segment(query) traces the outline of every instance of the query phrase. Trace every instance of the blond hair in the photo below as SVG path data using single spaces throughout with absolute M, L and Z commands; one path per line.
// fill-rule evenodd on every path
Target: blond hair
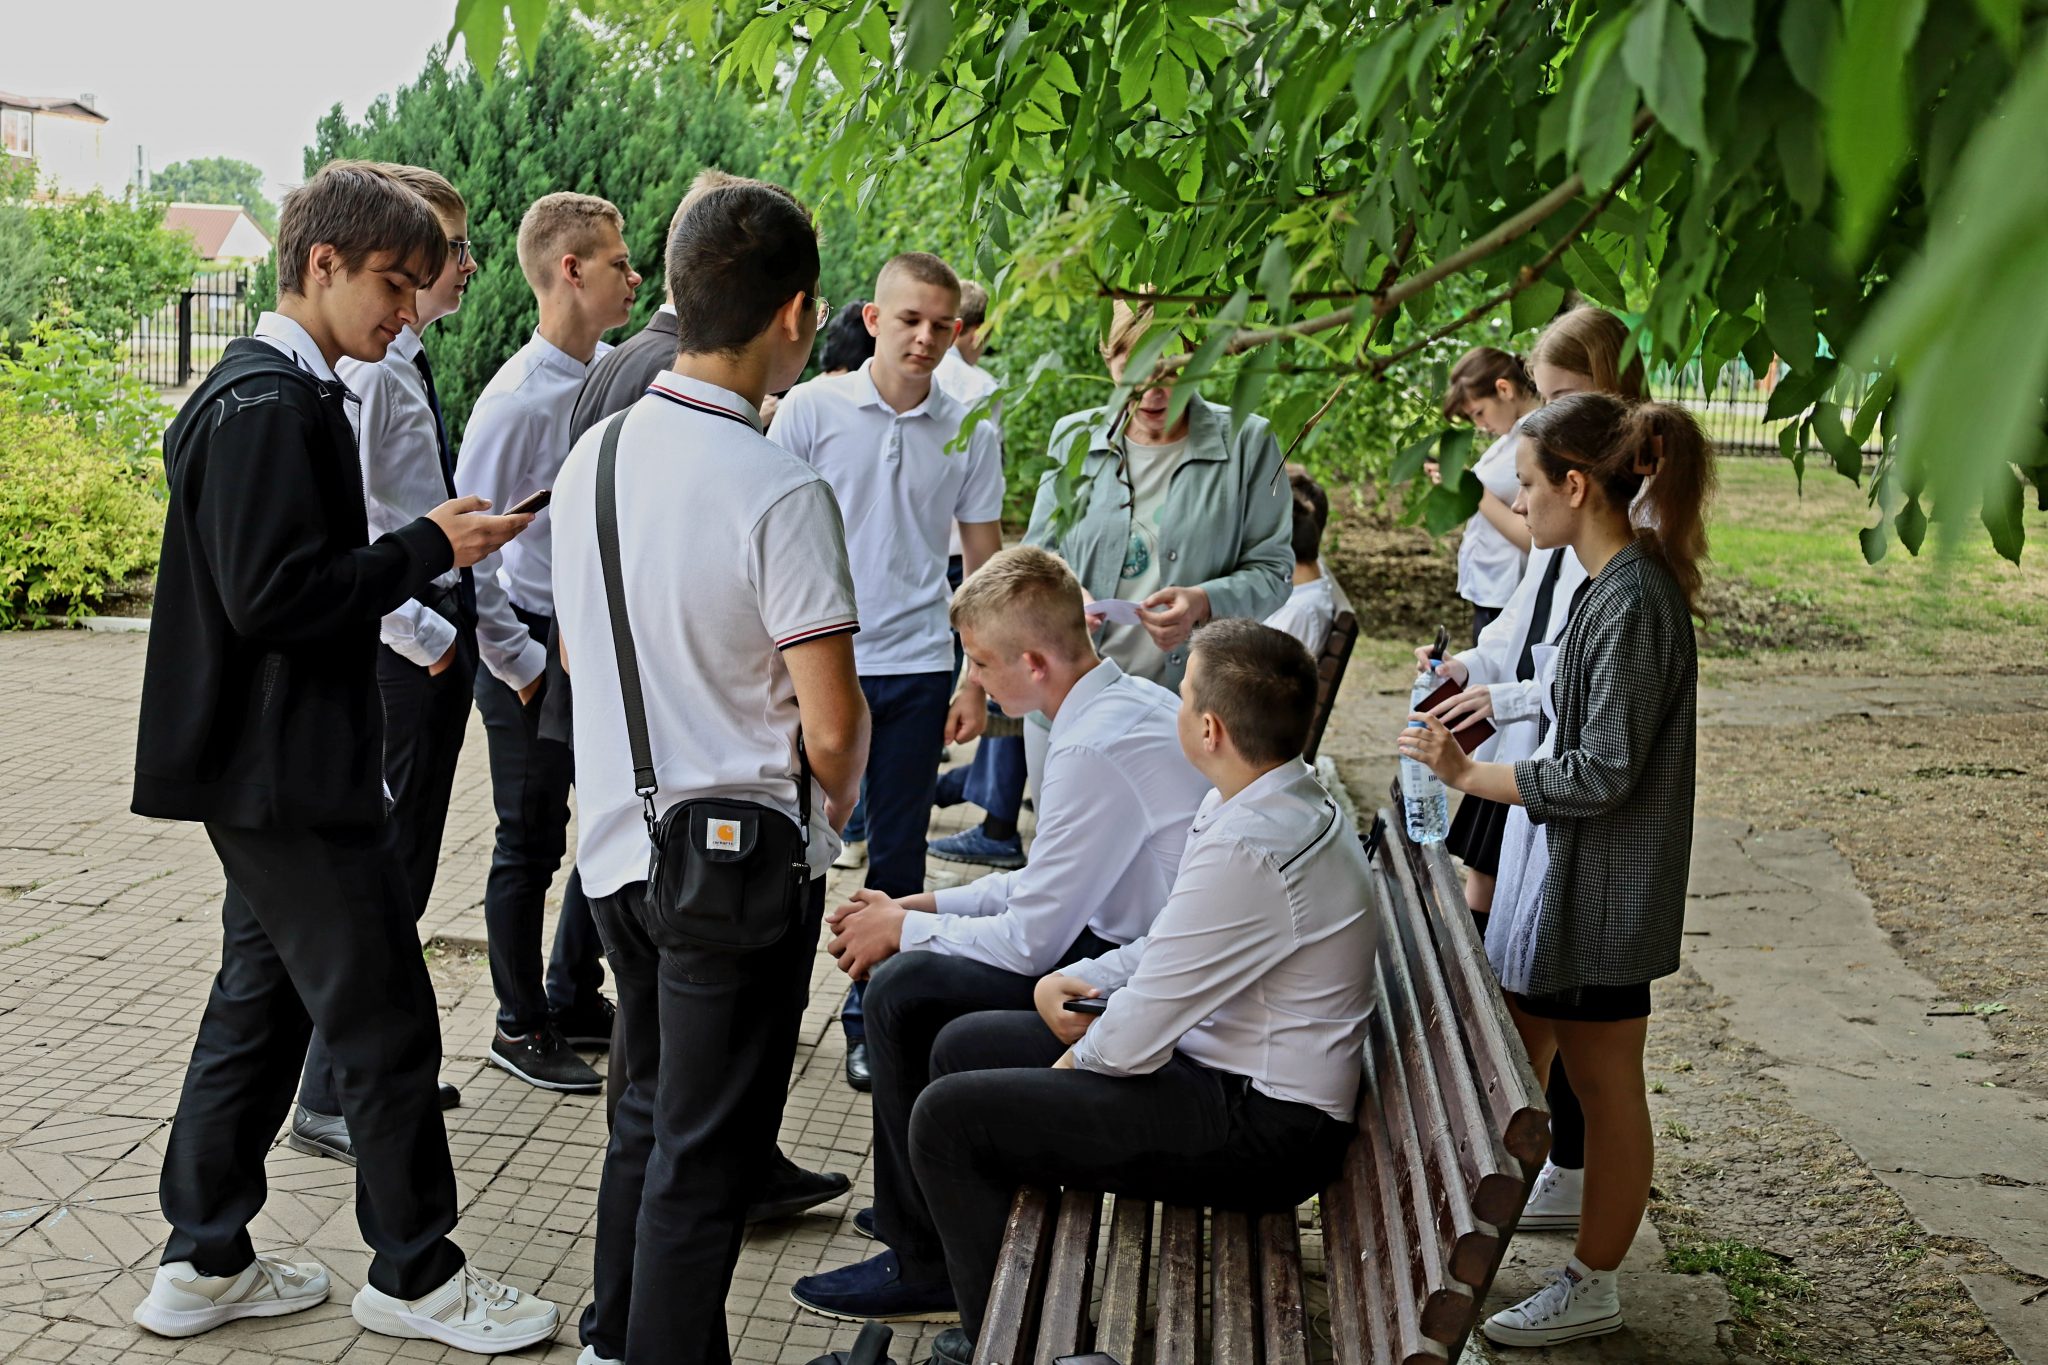
M 959 277 L 943 259 L 931 253 L 912 251 L 898 254 L 887 261 L 878 273 L 875 291 L 876 299 L 880 298 L 888 281 L 897 276 L 904 276 L 923 284 L 948 290 L 956 297 L 956 304 L 962 292 Z
M 1636 402 L 1647 396 L 1641 355 L 1631 356 L 1625 366 L 1621 363 L 1630 334 L 1627 324 L 1607 310 L 1585 304 L 1556 318 L 1546 328 L 1526 359 L 1530 370 L 1540 364 L 1591 378 L 1596 389 Z
M 985 322 L 989 301 L 989 296 L 985 287 L 976 282 L 962 280 L 960 284 L 960 317 L 963 330 L 970 330 L 980 326 Z
M 1079 582 L 1063 558 L 1039 547 L 1026 545 L 1000 550 L 964 581 L 951 600 L 950 619 L 955 630 L 972 629 L 1005 656 L 1013 658 L 1029 649 L 1077 662 L 1094 654 L 1084 614 L 1084 598 Z
M 1153 304 L 1143 302 L 1135 308 L 1123 298 L 1113 302 L 1110 326 L 1099 350 L 1106 361 L 1120 354 L 1128 354 L 1151 325 L 1154 315 Z
M 548 288 L 556 261 L 565 253 L 584 257 L 594 252 L 602 238 L 605 223 L 623 234 L 624 223 L 621 212 L 607 200 L 596 196 L 566 191 L 549 194 L 536 201 L 523 216 L 517 235 L 517 254 L 523 272 L 536 291 Z
M 451 182 L 439 173 L 427 168 L 396 163 L 377 163 L 378 169 L 419 195 L 440 215 L 467 217 L 467 208 L 464 198 Z

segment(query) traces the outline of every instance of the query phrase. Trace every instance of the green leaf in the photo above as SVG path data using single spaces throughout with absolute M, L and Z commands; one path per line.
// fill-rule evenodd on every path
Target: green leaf
M 1258 276 L 1258 287 L 1277 326 L 1285 326 L 1292 316 L 1292 268 L 1285 242 L 1276 236 L 1267 245 Z
M 1180 201 L 1173 185 L 1154 158 L 1141 154 L 1126 159 L 1117 168 L 1116 181 L 1142 203 L 1156 210 L 1171 211 L 1179 207 Z
M 1445 484 L 1456 484 L 1460 482 L 1472 457 L 1475 443 L 1473 427 L 1468 426 L 1448 428 L 1438 436 L 1438 456 L 1441 476 Z
M 1705 156 L 1711 150 L 1704 119 L 1706 60 L 1690 19 L 1674 0 L 1645 0 L 1629 24 L 1622 46 L 1622 61 L 1656 118 L 1679 142 Z
M 1431 488 L 1423 500 L 1420 511 L 1423 524 L 1433 535 L 1443 535 L 1467 522 L 1477 511 L 1484 489 L 1477 476 L 1467 470 L 1454 483 L 1446 470 L 1445 483 Z
M 1563 287 L 1552 282 L 1546 278 L 1535 281 L 1522 290 L 1511 302 L 1511 325 L 1514 331 L 1521 332 L 1546 325 L 1561 306 L 1565 292 Z
M 1118 87 L 1120 106 L 1125 110 L 1130 110 L 1144 101 L 1150 91 L 1154 67 L 1157 60 L 1156 50 L 1147 50 L 1139 60 L 1127 62 L 1118 72 Z
M 857 22 L 856 27 L 862 47 L 876 60 L 885 64 L 893 63 L 895 55 L 888 14 L 884 7 L 878 4 L 865 11 Z
M 1809 108 L 1780 122 L 1774 138 L 1787 189 L 1800 208 L 1809 215 L 1817 211 L 1825 198 L 1827 167 L 1822 125 L 1817 111 Z
M 1200 383 L 1207 378 L 1235 334 L 1237 327 L 1248 311 L 1250 296 L 1248 289 L 1239 288 L 1212 321 L 1212 332 L 1194 351 L 1182 373 L 1186 381 L 1176 385 L 1168 410 L 1167 421 L 1169 428 L 1176 424 L 1194 396 Z
M 1926 0 L 1863 0 L 1852 4 L 1828 82 L 1826 139 L 1830 163 L 1840 190 L 1840 236 L 1845 260 L 1859 256 L 1892 199 L 1896 179 L 1908 153 L 1907 71 Z
M 1917 556 L 1924 542 L 1928 523 L 1917 497 L 1910 497 L 1895 518 L 1894 525 L 1900 541 L 1907 549 L 1909 553 Z
M 1888 370 L 1871 387 L 1858 407 L 1849 431 L 1850 436 L 1859 446 L 1868 438 L 1886 407 L 1891 402 L 1896 386 L 1896 374 Z
M 2009 56 L 2017 57 L 2021 46 L 2023 10 L 2022 0 L 1977 0 L 1977 8 L 1983 20 L 2001 46 Z
M 1863 469 L 1863 457 L 1860 443 L 1851 439 L 1843 424 L 1841 405 L 1823 400 L 1815 405 L 1812 416 L 1813 429 L 1822 446 L 1833 459 L 1837 472 L 1860 484 Z
M 1269 346 L 1253 352 L 1240 369 L 1232 393 L 1231 404 L 1234 424 L 1240 426 L 1256 409 L 1277 363 L 1275 349 Z
M 906 38 L 904 61 L 914 72 L 934 72 L 945 56 L 953 36 L 955 20 L 951 0 L 905 0 L 904 23 Z
M 1068 59 L 1057 50 L 1047 50 L 1042 55 L 1042 69 L 1053 87 L 1067 94 L 1080 95 L 1081 90 Z
M 1687 5 L 1704 31 L 1719 37 L 1745 43 L 1753 42 L 1756 0 L 1686 0 Z
M 1440 437 L 1441 432 L 1431 431 L 1428 435 L 1398 451 L 1393 461 L 1388 475 L 1390 483 L 1397 485 L 1410 483 L 1420 475 L 1424 465 Z
M 1597 248 L 1582 237 L 1573 243 L 1564 257 L 1573 281 L 1581 291 L 1598 302 L 1621 311 L 1628 306 L 1627 292 L 1618 274 Z
M 503 0 L 468 0 L 458 15 L 466 54 L 471 65 L 487 82 L 495 76 L 501 59 L 506 31 L 506 15 Z
M 1611 184 L 1629 158 L 1638 95 L 1616 51 L 1625 31 L 1620 23 L 1611 23 L 1586 40 L 1568 127 L 1573 166 L 1590 185 Z
M 1170 122 L 1179 122 L 1187 113 L 1190 94 L 1188 72 L 1179 62 L 1163 53 L 1154 69 L 1151 90 L 1154 103 L 1162 116 Z
M 1358 53 L 1352 76 L 1352 88 L 1361 122 L 1369 124 L 1376 115 L 1387 90 L 1388 79 L 1401 57 L 1409 35 L 1407 28 L 1393 27 Z
M 513 31 L 522 62 L 530 69 L 536 59 L 539 43 L 548 18 L 551 6 L 550 0 L 509 0 Z
M 1826 393 L 1833 382 L 1837 369 L 1837 362 L 1832 359 L 1819 360 L 1810 370 L 1796 370 L 1781 376 L 1766 405 L 1765 420 L 1769 422 L 1779 421 L 1802 412 Z
M 1891 538 L 1889 524 L 1881 520 L 1877 525 L 1860 530 L 1859 535 L 1860 548 L 1866 563 L 1874 565 L 1883 559 L 1889 547 Z
M 1806 285 L 1786 275 L 1770 282 L 1766 287 L 1764 329 L 1776 352 L 1794 371 L 1803 372 L 1812 369 L 1818 346 L 1818 334 L 1815 321 L 1812 296 Z
M 1787 0 L 1779 25 L 1779 49 L 1795 80 L 1811 95 L 1824 100 L 1828 93 L 1828 74 L 1839 37 L 1838 10 L 1833 0 Z
M 2025 535 L 2023 523 L 2022 483 L 2016 473 L 2008 468 L 1994 473 L 1984 492 L 1980 515 L 1998 554 L 2016 564 L 2020 562 Z

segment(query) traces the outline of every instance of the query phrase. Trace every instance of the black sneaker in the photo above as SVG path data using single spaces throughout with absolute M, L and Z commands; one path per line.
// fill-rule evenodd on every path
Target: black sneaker
M 537 1088 L 566 1093 L 597 1093 L 602 1087 L 602 1079 L 589 1065 L 580 1059 L 562 1035 L 551 1024 L 517 1037 L 508 1037 L 502 1030 L 495 1032 L 490 1051 L 491 1062 Z
M 611 1042 L 616 1014 L 616 1005 L 602 993 L 593 991 L 573 1009 L 551 1015 L 551 1023 L 571 1047 L 608 1051 Z
M 850 1187 L 849 1178 L 843 1174 L 811 1171 L 799 1166 L 778 1150 L 761 1190 L 745 1216 L 748 1224 L 791 1217 L 845 1194 Z

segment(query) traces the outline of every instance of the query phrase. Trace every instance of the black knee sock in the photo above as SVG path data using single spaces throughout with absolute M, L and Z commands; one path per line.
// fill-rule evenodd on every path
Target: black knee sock
M 1553 1143 L 1549 1160 L 1561 1169 L 1580 1170 L 1585 1166 L 1585 1117 L 1577 1096 L 1572 1089 L 1560 1057 L 1553 1059 L 1546 1096 L 1551 1112 Z
M 1018 826 L 1014 820 L 1005 820 L 992 816 L 987 816 L 982 823 L 982 831 L 990 839 L 1006 842 L 1018 838 Z

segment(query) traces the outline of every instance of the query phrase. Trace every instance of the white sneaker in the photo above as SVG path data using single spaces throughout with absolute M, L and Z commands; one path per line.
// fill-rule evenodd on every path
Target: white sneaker
M 841 850 L 831 864 L 832 868 L 842 870 L 856 870 L 867 866 L 867 842 L 863 840 L 844 841 Z
M 623 1361 L 618 1359 L 600 1356 L 593 1347 L 586 1345 L 577 1359 L 576 1365 L 624 1365 Z
M 1545 1347 L 1614 1332 L 1622 1326 L 1616 1271 L 1592 1271 L 1574 1257 L 1547 1285 L 1518 1304 L 1497 1313 L 1487 1320 L 1481 1331 L 1489 1341 L 1503 1346 Z
M 392 1337 L 432 1340 L 479 1354 L 493 1354 L 519 1349 L 550 1337 L 559 1325 L 559 1311 L 554 1304 L 492 1281 L 466 1264 L 449 1281 L 419 1298 L 407 1302 L 385 1293 L 366 1283 L 354 1298 L 351 1311 L 356 1321 L 367 1330 Z
M 1546 1161 L 1533 1185 L 1518 1226 L 1523 1231 L 1575 1231 L 1579 1227 L 1585 1171 L 1560 1168 Z
M 327 1270 L 316 1262 L 294 1262 L 260 1255 L 237 1276 L 204 1276 L 188 1260 L 159 1265 L 150 1292 L 132 1313 L 135 1323 L 158 1336 L 180 1338 L 195 1335 L 236 1319 L 280 1316 L 308 1309 L 328 1300 L 330 1284 Z

